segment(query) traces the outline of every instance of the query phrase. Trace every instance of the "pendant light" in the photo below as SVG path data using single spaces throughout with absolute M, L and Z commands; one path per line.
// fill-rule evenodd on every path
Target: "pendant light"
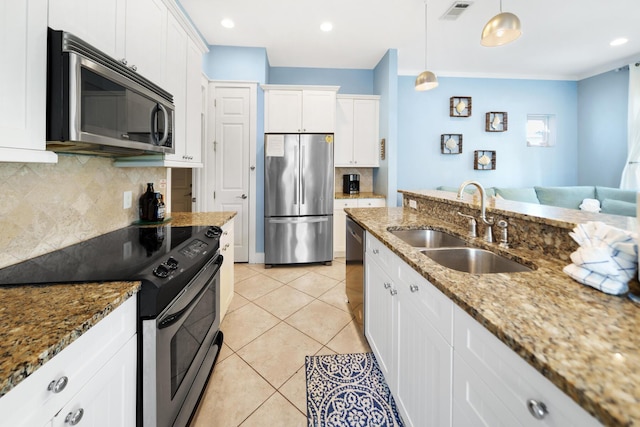
M 502 0 L 500 0 L 500 13 L 492 18 L 483 28 L 481 39 L 481 45 L 488 47 L 495 47 L 504 45 L 513 41 L 520 37 L 521 33 L 521 24 L 519 18 L 514 14 L 507 12 L 502 12 Z
M 424 5 L 425 15 L 425 53 L 424 57 L 425 67 L 425 71 L 419 74 L 415 82 L 415 90 L 420 91 L 425 91 L 430 90 L 438 86 L 437 76 L 432 72 L 427 70 L 427 9 L 427 5 L 426 0 Z

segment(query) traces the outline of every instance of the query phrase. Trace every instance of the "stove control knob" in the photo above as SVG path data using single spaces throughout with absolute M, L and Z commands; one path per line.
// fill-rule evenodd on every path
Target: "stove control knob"
M 157 276 L 157 277 L 164 278 L 168 277 L 170 271 L 169 267 L 163 264 L 161 264 L 153 270 L 153 274 Z
M 210 238 L 214 238 L 219 236 L 222 234 L 222 230 L 220 227 L 216 226 L 210 226 L 205 233 L 206 236 Z
M 171 270 L 176 270 L 178 267 L 179 262 L 173 257 L 169 257 L 165 263 Z

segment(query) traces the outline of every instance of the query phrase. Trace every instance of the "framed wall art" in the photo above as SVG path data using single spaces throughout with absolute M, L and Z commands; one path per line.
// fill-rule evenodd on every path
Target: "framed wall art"
M 492 150 L 474 150 L 474 170 L 496 170 L 496 151 Z
M 508 117 L 507 112 L 487 112 L 485 122 L 485 130 L 488 132 L 502 132 L 507 131 L 508 125 Z
M 455 96 L 450 98 L 450 117 L 470 117 L 472 112 L 472 98 L 464 96 Z
M 462 148 L 463 134 L 441 134 L 441 154 L 462 154 Z

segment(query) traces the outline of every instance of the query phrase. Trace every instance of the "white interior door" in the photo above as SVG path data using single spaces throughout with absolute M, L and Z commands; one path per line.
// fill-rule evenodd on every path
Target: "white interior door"
M 251 90 L 248 86 L 242 87 L 230 85 L 216 84 L 212 93 L 214 99 L 213 106 L 215 118 L 215 137 L 213 147 L 215 160 L 213 209 L 217 211 L 234 211 L 238 213 L 235 218 L 234 239 L 235 262 L 249 262 L 249 223 L 250 201 L 256 199 L 250 195 L 250 184 L 251 172 L 255 173 L 255 167 L 251 170 L 250 159 Z

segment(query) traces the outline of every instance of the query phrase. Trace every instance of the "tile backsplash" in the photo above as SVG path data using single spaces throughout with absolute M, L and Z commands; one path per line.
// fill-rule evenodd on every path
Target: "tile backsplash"
M 116 168 L 111 159 L 96 157 L 69 155 L 59 155 L 57 164 L 0 163 L 0 194 L 2 198 L 0 205 L 0 268 L 127 226 L 138 219 L 138 198 L 146 190 L 146 182 L 154 182 L 156 191 L 165 192 L 158 188 L 159 181 L 166 178 L 166 168 Z M 133 191 L 132 208 L 123 209 L 123 195 L 124 191 Z

